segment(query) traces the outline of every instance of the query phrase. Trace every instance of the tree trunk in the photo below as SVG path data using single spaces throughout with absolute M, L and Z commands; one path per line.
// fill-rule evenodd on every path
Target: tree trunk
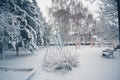
M 118 12 L 118 16 L 119 28 L 119 47 L 120 45 L 120 0 L 117 0 L 117 6 Z

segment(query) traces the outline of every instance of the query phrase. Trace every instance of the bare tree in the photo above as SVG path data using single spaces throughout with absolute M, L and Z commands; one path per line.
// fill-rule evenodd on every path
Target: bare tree
M 93 17 L 89 10 L 85 7 L 84 6 L 81 1 L 75 0 L 68 0 L 70 1 L 62 0 L 52 0 L 52 6 L 49 10 L 49 11 L 51 18 L 53 18 L 54 21 L 52 21 L 53 23 L 54 28 L 57 28 L 57 33 L 60 33 L 61 34 L 63 39 L 69 39 L 69 37 L 71 34 L 69 33 L 73 32 L 72 36 L 73 34 L 74 36 L 77 32 L 79 35 L 84 33 L 84 32 L 88 33 L 86 32 L 89 32 L 89 28 L 91 28 L 90 25 L 94 22 Z M 88 31 L 85 31 L 86 29 Z
M 101 0 L 102 2 L 100 5 L 99 3 L 100 7 L 100 13 L 99 11 L 100 17 L 99 15 L 100 21 L 96 24 L 100 24 L 96 26 L 98 27 L 96 28 L 100 31 L 98 31 L 99 34 L 98 35 L 104 40 L 108 42 L 109 41 L 110 42 L 114 42 L 112 43 L 118 44 L 119 31 L 118 22 L 118 15 L 117 6 L 117 2 L 113 0 Z

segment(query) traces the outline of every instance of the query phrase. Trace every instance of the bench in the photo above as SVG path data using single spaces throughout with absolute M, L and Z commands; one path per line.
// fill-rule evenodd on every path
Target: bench
M 113 59 L 114 50 L 112 49 L 107 49 L 102 51 L 102 56 L 108 58 L 112 57 Z

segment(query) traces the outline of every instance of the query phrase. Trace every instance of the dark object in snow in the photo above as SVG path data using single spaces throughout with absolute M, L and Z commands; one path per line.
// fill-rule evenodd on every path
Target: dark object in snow
M 19 54 L 19 45 L 16 41 L 16 46 L 15 44 L 16 48 L 16 56 L 20 55 Z
M 12 44 L 10 43 L 8 43 L 8 48 L 11 49 L 12 48 Z
M 0 49 L 1 59 L 3 59 L 3 44 L 0 40 Z
M 64 70 L 71 71 L 72 69 L 70 65 L 71 64 L 60 64 L 56 66 L 55 69 L 56 70 Z
M 108 58 L 112 57 L 113 59 L 114 50 L 112 49 L 107 49 L 103 51 L 102 52 L 102 56 Z
M 18 46 L 21 47 L 23 46 L 22 41 L 20 42 L 18 42 Z
M 120 45 L 119 46 L 118 44 L 117 49 L 120 49 Z
M 28 38 L 28 34 L 26 30 L 22 29 L 24 30 L 20 30 L 20 35 L 21 33 L 22 38 Z
M 34 53 L 33 49 L 30 48 L 29 50 L 34 54 Z
M 120 49 L 120 45 L 116 45 L 118 46 L 114 48 L 115 52 L 117 49 Z

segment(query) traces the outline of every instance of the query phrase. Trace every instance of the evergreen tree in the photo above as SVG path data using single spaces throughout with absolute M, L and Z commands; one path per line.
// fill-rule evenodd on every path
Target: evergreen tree
M 41 34 L 45 32 L 44 24 L 42 23 L 45 23 L 45 20 L 40 9 L 37 4 L 36 0 L 31 0 L 34 2 L 30 2 L 29 0 L 0 0 L 0 25 L 1 25 L 0 27 L 3 32 L 3 28 L 6 27 L 9 34 L 11 30 L 11 29 L 17 32 L 17 35 L 19 35 L 23 38 L 27 38 L 26 39 L 30 37 L 31 39 L 31 44 L 33 48 L 34 49 L 38 47 L 36 45 L 39 43 L 41 43 L 41 39 L 43 39 L 43 42 L 42 42 L 44 45 L 44 41 L 43 36 L 47 36 L 45 35 Z M 40 44 L 38 44 L 40 45 L 42 44 Z

